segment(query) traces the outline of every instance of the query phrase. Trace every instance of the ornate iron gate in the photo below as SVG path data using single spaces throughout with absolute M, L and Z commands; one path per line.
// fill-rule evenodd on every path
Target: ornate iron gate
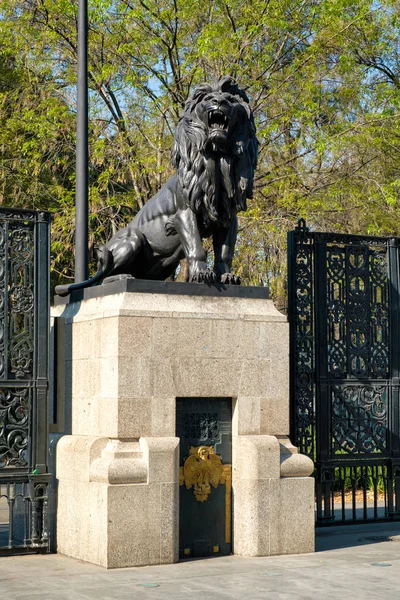
M 301 452 L 311 457 L 315 463 L 317 525 L 384 519 L 400 519 L 400 424 L 399 415 L 400 363 L 399 240 L 382 238 L 310 232 L 302 219 L 298 227 L 289 234 L 289 314 L 291 337 L 291 439 Z
M 45 550 L 49 548 L 47 507 L 48 503 L 47 440 L 48 352 L 49 342 L 49 232 L 50 214 L 14 209 L 0 209 L 0 553 L 12 553 Z
M 176 398 L 176 433 L 180 440 L 180 522 L 179 545 L 181 558 L 231 554 L 232 548 L 231 532 L 232 496 L 232 436 L 231 432 L 232 398 Z

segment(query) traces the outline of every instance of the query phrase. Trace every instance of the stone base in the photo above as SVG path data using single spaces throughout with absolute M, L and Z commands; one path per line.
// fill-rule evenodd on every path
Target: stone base
M 313 464 L 311 460 L 297 453 L 297 449 L 291 445 L 287 438 L 279 439 L 273 436 L 239 436 L 234 445 L 234 468 L 233 475 L 234 505 L 234 553 L 243 556 L 265 556 L 314 552 L 314 479 L 308 476 L 313 472 Z
M 177 562 L 179 553 L 179 491 L 178 438 L 142 438 L 138 441 L 125 442 L 87 436 L 65 436 L 60 439 L 57 450 L 58 502 L 58 551 L 69 556 L 109 568 L 148 565 Z M 234 554 L 245 556 L 261 556 L 314 552 L 314 480 L 308 476 L 313 468 L 312 461 L 298 454 L 287 440 L 279 440 L 273 436 L 239 436 L 234 439 L 234 454 L 232 487 L 234 496 Z M 293 458 L 290 470 L 284 463 Z
M 140 442 L 123 442 L 86 436 L 65 436 L 58 442 L 57 455 L 58 497 L 58 551 L 69 556 L 109 568 L 168 563 L 176 562 L 178 555 L 178 457 L 177 450 L 179 442 L 178 438 L 163 438 L 151 439 L 141 438 Z
M 286 320 L 262 294 L 240 289 L 236 297 L 231 290 L 226 296 L 219 287 L 214 298 L 207 286 L 188 284 L 192 294 L 153 293 L 140 287 L 138 292 L 126 290 L 127 283 L 121 282 L 120 294 L 112 283 L 114 295 L 105 294 L 105 285 L 68 304 L 61 304 L 54 310 L 58 331 L 58 382 L 57 386 L 58 424 L 52 431 L 66 434 L 57 443 L 56 474 L 58 481 L 57 548 L 64 554 L 110 568 L 175 562 L 178 558 L 179 520 L 179 439 L 175 437 L 175 409 L 177 397 L 232 397 L 232 443 L 233 447 L 232 484 L 234 502 L 233 525 L 233 552 L 245 556 L 264 556 L 276 554 L 310 552 L 314 550 L 314 491 L 311 460 L 297 453 L 287 438 L 289 426 L 289 401 L 288 378 L 289 356 L 288 327 Z

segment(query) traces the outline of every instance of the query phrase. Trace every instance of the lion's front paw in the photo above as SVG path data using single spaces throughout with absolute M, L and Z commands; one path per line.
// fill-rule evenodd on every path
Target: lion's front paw
M 200 270 L 192 274 L 190 278 L 190 282 L 197 283 L 204 283 L 211 284 L 216 282 L 216 276 L 214 272 L 209 269 L 203 269 L 205 270 Z
M 239 285 L 240 285 L 241 282 L 240 277 L 235 274 L 231 272 L 227 272 L 229 273 L 225 273 L 220 276 L 220 282 L 224 284 Z

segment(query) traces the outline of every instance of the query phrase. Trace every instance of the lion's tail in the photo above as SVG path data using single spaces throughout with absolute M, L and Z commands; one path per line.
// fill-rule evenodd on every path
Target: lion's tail
M 97 250 L 98 260 L 98 269 L 96 274 L 91 278 L 79 283 L 58 285 L 55 289 L 56 294 L 63 297 L 68 295 L 73 291 L 93 286 L 110 274 L 114 266 L 114 262 L 112 252 L 104 245 L 100 245 Z

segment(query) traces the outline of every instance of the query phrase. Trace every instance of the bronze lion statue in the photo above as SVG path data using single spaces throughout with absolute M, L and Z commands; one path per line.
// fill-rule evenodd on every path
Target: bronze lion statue
M 247 210 L 246 199 L 252 197 L 253 182 L 257 159 L 257 141 L 253 115 L 246 95 L 231 78 L 225 77 L 210 84 L 201 84 L 186 104 L 177 126 L 172 151 L 172 162 L 177 171 L 136 215 L 133 221 L 98 249 L 99 264 L 97 273 L 93 278 L 81 283 L 57 286 L 56 293 L 66 295 L 72 291 L 95 284 L 107 277 L 111 279 L 129 277 L 158 280 L 166 279 L 174 273 L 181 259 L 187 257 L 189 270 L 189 282 L 239 284 L 240 280 L 231 270 L 232 261 L 237 234 L 237 212 Z M 208 268 L 206 254 L 201 240 L 212 236 L 215 260 L 213 270 Z

